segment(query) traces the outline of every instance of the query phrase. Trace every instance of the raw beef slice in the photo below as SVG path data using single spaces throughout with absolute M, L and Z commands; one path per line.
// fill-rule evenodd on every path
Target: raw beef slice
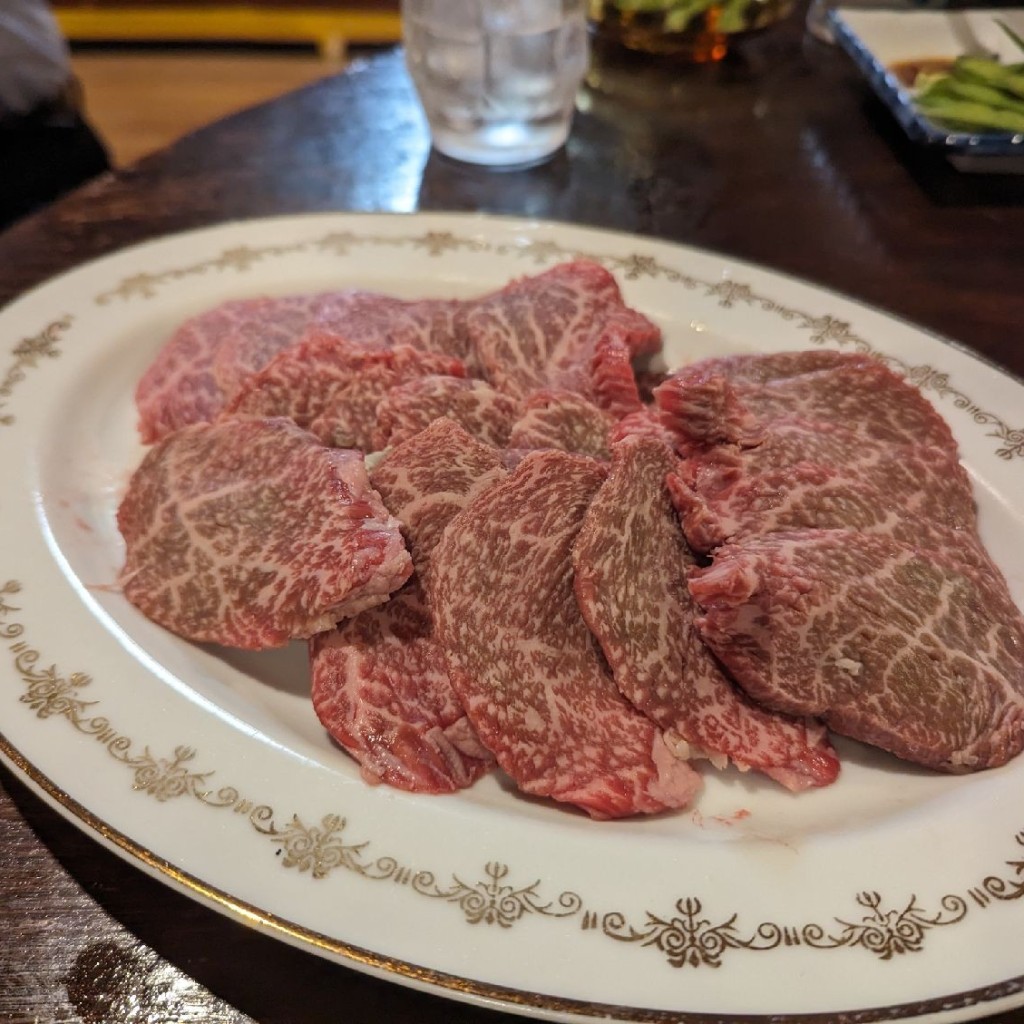
M 462 363 L 452 356 L 422 351 L 403 343 L 392 347 L 368 347 L 334 331 L 317 328 L 278 354 L 258 372 L 248 377 L 226 408 L 225 415 L 286 416 L 330 446 L 374 450 L 378 404 L 392 387 L 423 375 L 442 374 L 461 377 L 465 371 Z
M 615 419 L 620 419 L 644 410 L 638 379 L 633 366 L 633 351 L 620 335 L 609 333 L 598 341 L 590 363 L 590 393 L 595 404 Z
M 720 764 L 728 758 L 742 769 L 756 768 L 795 791 L 831 783 L 840 767 L 821 724 L 768 712 L 747 699 L 725 676 L 694 626 L 696 607 L 686 588 L 686 572 L 697 564 L 682 537 L 664 482 L 676 459 L 663 441 L 636 435 L 620 441 L 613 447 L 611 472 L 589 508 L 573 550 L 576 595 L 582 615 L 600 643 L 620 690 L 636 708 L 686 745 L 691 757 L 705 756 Z
M 762 443 L 752 448 L 724 445 L 696 450 L 681 462 L 669 481 L 689 544 L 703 554 L 724 542 L 770 532 L 811 527 L 856 529 L 886 533 L 923 547 L 941 549 L 951 544 L 975 551 L 973 561 L 985 561 L 976 532 L 976 509 L 969 476 L 954 454 L 931 445 L 894 444 L 868 439 L 849 429 L 792 416 L 767 425 Z
M 513 425 L 508 441 L 509 449 L 532 449 L 553 448 L 606 460 L 609 456 L 607 435 L 614 422 L 612 417 L 580 394 L 562 389 L 549 388 L 533 393 L 524 403 L 522 413 Z
M 315 712 L 329 734 L 359 762 L 364 780 L 418 793 L 446 793 L 470 786 L 491 764 L 490 754 L 480 744 L 451 685 L 444 656 L 432 636 L 432 619 L 420 587 L 414 579 L 383 606 L 367 610 L 310 640 L 312 699 Z
M 474 366 L 473 370 L 502 392 L 520 400 L 543 387 L 567 388 L 594 397 L 593 359 L 603 343 L 622 344 L 632 356 L 653 352 L 660 348 L 660 331 L 654 323 L 625 304 L 613 275 L 599 265 L 584 259 L 558 265 L 541 274 L 515 280 L 499 291 L 467 303 L 462 320 Z
M 185 425 L 213 421 L 225 402 L 224 373 L 225 358 L 221 355 L 220 366 L 216 366 L 222 347 L 236 352 L 258 350 L 268 358 L 301 335 L 330 297 L 326 295 L 300 295 L 294 296 L 253 298 L 230 301 L 189 319 L 179 327 L 161 349 L 138 383 L 135 396 L 139 417 L 139 430 L 144 443 L 150 444 Z
M 958 450 L 948 424 L 916 387 L 880 362 L 864 361 L 849 363 L 759 384 L 739 384 L 737 388 L 741 402 L 762 422 L 797 413 L 807 418 L 828 421 L 856 430 L 867 438 L 894 443 L 914 443 L 931 444 L 954 453 Z
M 283 350 L 299 340 L 308 330 L 319 326 L 342 335 L 351 343 L 378 349 L 406 345 L 421 351 L 460 357 L 466 353 L 466 337 L 459 325 L 462 303 L 456 300 L 405 300 L 356 288 L 319 293 L 250 298 L 230 301 L 185 321 L 164 345 L 140 381 L 135 394 L 143 443 L 151 444 L 175 429 L 194 423 L 212 421 L 249 378 Z
M 322 326 L 342 334 L 352 342 L 374 347 L 393 347 L 404 344 L 422 351 L 452 356 L 465 362 L 468 354 L 467 339 L 461 323 L 465 304 L 462 300 L 429 298 L 407 299 L 369 291 L 353 291 L 343 304 L 339 303 L 324 310 L 319 321 Z
M 508 440 L 512 425 L 518 414 L 518 402 L 499 393 L 483 381 L 451 375 L 436 374 L 420 377 L 392 387 L 377 404 L 374 448 L 379 451 L 409 439 L 440 417 L 452 419 L 478 440 L 502 448 Z
M 396 522 L 369 483 L 360 452 L 327 449 L 287 419 L 241 419 L 184 428 L 152 447 L 134 474 L 118 511 L 118 524 L 128 549 L 120 580 L 127 598 L 151 619 L 187 639 L 252 649 L 280 646 L 293 638 L 306 638 L 363 609 L 381 603 L 408 578 L 413 567 Z
M 684 455 L 701 446 L 729 444 L 745 447 L 759 445 L 764 437 L 762 425 L 740 399 L 735 386 L 723 375 L 703 372 L 698 364 L 693 368 L 685 368 L 671 375 L 652 390 L 658 422 L 670 437 L 676 450 Z
M 708 369 L 701 362 L 680 370 L 654 390 L 664 425 L 676 434 L 680 451 L 701 444 L 734 443 L 747 447 L 761 443 L 763 426 L 782 417 L 795 416 L 832 423 L 860 433 L 864 438 L 898 444 L 915 443 L 931 444 L 954 453 L 958 450 L 947 423 L 916 387 L 875 359 L 854 355 L 833 365 L 762 382 L 731 381 L 716 370 L 713 360 Z
M 838 367 L 871 364 L 875 363 L 874 357 L 859 353 L 850 353 L 826 349 L 807 349 L 777 353 L 739 353 L 727 356 L 710 357 L 688 365 L 686 371 L 698 371 L 704 375 L 715 375 L 723 377 L 734 383 L 760 384 Z
M 809 531 L 774 534 L 718 549 L 712 565 L 691 574 L 690 591 L 705 613 L 697 622 L 701 635 L 752 698 L 790 714 L 820 716 L 834 731 L 885 749 L 904 759 L 937 769 L 958 773 L 1000 765 L 1024 748 L 1024 623 L 1001 578 L 993 573 L 978 573 L 949 558 L 886 537 L 850 531 Z
M 504 479 L 503 458 L 500 451 L 473 438 L 456 422 L 442 418 L 433 422 L 428 428 L 389 452 L 373 469 L 370 481 L 379 489 L 386 504 L 396 510 L 414 563 L 417 578 L 426 585 L 434 562 L 434 551 L 448 522 L 469 503 L 470 498 Z
M 477 494 L 506 477 L 498 451 L 471 438 L 457 423 L 443 418 L 394 449 L 374 468 L 371 479 L 387 505 L 401 521 L 417 573 L 387 604 L 366 611 L 311 640 L 312 696 L 315 711 L 328 732 L 360 763 L 364 778 L 418 793 L 445 793 L 468 786 L 494 763 L 488 751 L 480 744 L 451 685 L 443 652 L 433 637 L 433 620 L 423 589 L 433 548 L 448 520 Z
M 296 341 L 308 330 L 319 328 L 342 337 L 350 344 L 375 349 L 407 346 L 421 351 L 456 356 L 466 348 L 456 324 L 460 303 L 455 300 L 407 300 L 363 289 L 348 289 L 343 291 L 324 293 L 316 304 L 314 317 L 306 321 L 302 329 L 276 344 L 269 344 L 265 331 L 251 335 L 236 331 L 221 344 L 214 357 L 213 370 L 226 399 L 233 397 L 250 376 L 265 367 L 272 358 Z
M 628 415 L 614 423 L 607 436 L 607 444 L 611 446 L 628 437 L 641 436 L 659 440 L 674 450 L 676 445 L 676 436 L 663 425 L 655 410 L 650 407 L 646 407 L 642 410 Z
M 577 607 L 573 590 L 571 550 L 587 507 L 606 475 L 599 462 L 556 450 L 528 454 L 507 481 L 485 492 L 450 522 L 433 554 L 430 593 L 437 637 L 446 650 L 452 682 L 479 737 L 522 791 L 578 805 L 595 818 L 609 818 L 686 806 L 700 788 L 700 775 L 671 752 L 660 730 L 627 703 L 618 690 Z

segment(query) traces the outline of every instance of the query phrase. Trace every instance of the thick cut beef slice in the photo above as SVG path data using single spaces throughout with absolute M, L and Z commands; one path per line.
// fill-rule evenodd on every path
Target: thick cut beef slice
M 418 350 L 404 343 L 390 347 L 369 347 L 334 331 L 318 328 L 275 356 L 264 368 L 247 378 L 225 409 L 225 415 L 285 416 L 316 435 L 325 445 L 373 451 L 379 402 L 391 388 L 406 381 L 429 374 L 464 375 L 464 366 L 456 357 Z
M 600 644 L 622 694 L 671 737 L 678 736 L 693 757 L 706 756 L 719 763 L 728 758 L 742 769 L 756 768 L 793 790 L 825 785 L 835 780 L 840 766 L 821 723 L 767 712 L 735 688 L 703 642 L 694 624 L 696 607 L 686 587 L 686 572 L 696 564 L 683 538 L 664 483 L 676 460 L 662 440 L 632 435 L 613 446 L 611 473 L 589 507 L 573 550 L 576 596 L 584 618 Z
M 676 450 L 683 454 L 701 446 L 732 444 L 745 447 L 755 446 L 763 440 L 763 430 L 757 419 L 739 398 L 735 386 L 724 376 L 703 371 L 698 363 L 694 368 L 685 368 L 671 375 L 653 389 L 656 414 L 660 424 L 670 437 Z
M 957 447 L 948 424 L 916 387 L 880 362 L 860 361 L 836 366 L 761 384 L 741 384 L 737 386 L 741 402 L 762 422 L 792 414 L 832 422 L 858 431 L 867 438 L 894 443 L 915 443 L 930 444 L 956 453 Z
M 466 351 L 466 336 L 458 325 L 462 303 L 456 300 L 405 300 L 364 290 L 351 289 L 311 294 L 251 298 L 230 301 L 185 321 L 166 343 L 139 382 L 136 392 L 140 434 L 147 445 L 188 424 L 212 421 L 252 375 L 313 328 L 321 326 L 363 347 L 384 348 L 400 345 L 460 358 Z
M 469 434 L 486 443 L 499 447 L 505 447 L 519 408 L 517 401 L 496 391 L 483 381 L 451 375 L 434 374 L 417 378 L 392 387 L 377 404 L 374 446 L 377 451 L 402 442 L 418 433 L 439 417 L 446 417 L 460 424 Z
M 384 606 L 369 609 L 310 640 L 313 709 L 326 729 L 359 763 L 365 780 L 419 793 L 445 793 L 468 787 L 489 768 L 491 757 L 480 744 L 450 683 L 444 654 L 432 638 L 432 620 L 420 586 L 414 579 Z
M 118 524 L 128 549 L 120 581 L 127 598 L 153 620 L 187 639 L 252 649 L 275 647 L 331 627 L 340 619 L 386 600 L 409 576 L 413 567 L 396 522 L 369 483 L 360 452 L 327 449 L 288 420 L 239 419 L 214 425 L 199 424 L 173 433 L 151 449 L 133 476 L 118 511 Z
M 613 275 L 599 265 L 584 259 L 558 265 L 542 274 L 515 280 L 499 291 L 467 303 L 462 320 L 476 372 L 502 392 L 520 400 L 543 387 L 563 387 L 593 397 L 593 359 L 602 343 L 620 343 L 633 355 L 656 351 L 660 346 L 660 331 L 654 323 L 625 304 Z
M 610 334 L 599 339 L 590 363 L 590 389 L 594 403 L 616 420 L 642 411 L 645 407 L 641 396 L 639 382 L 633 366 L 633 350 L 620 335 Z
M 846 428 L 791 416 L 768 424 L 762 444 L 752 448 L 724 445 L 696 450 L 681 462 L 669 481 L 688 541 L 695 550 L 704 554 L 726 541 L 781 530 L 805 528 L 845 528 L 887 533 L 926 548 L 945 548 L 955 530 L 957 545 L 981 547 L 976 534 L 976 509 L 969 476 L 953 453 L 930 445 L 893 444 L 865 438 Z
M 513 425 L 507 445 L 510 449 L 532 449 L 553 448 L 606 460 L 609 456 L 607 435 L 614 422 L 612 417 L 580 394 L 562 389 L 548 388 L 532 393 L 523 405 L 522 413 Z
M 877 360 L 857 355 L 824 367 L 758 382 L 752 367 L 737 381 L 730 380 L 714 367 L 699 363 L 683 368 L 654 390 L 664 425 L 675 433 L 681 452 L 695 445 L 734 443 L 747 447 L 761 443 L 764 426 L 777 418 L 795 416 L 832 423 L 860 433 L 863 438 L 892 443 L 925 443 L 956 453 L 957 446 L 944 419 L 916 387 Z M 780 355 L 765 358 L 780 360 Z
M 347 294 L 345 301 L 329 305 L 322 310 L 318 322 L 327 328 L 345 336 L 349 341 L 371 347 L 391 347 L 406 345 L 416 349 L 452 356 L 465 362 L 468 352 L 466 335 L 461 325 L 464 304 L 463 300 L 430 298 L 406 299 L 370 291 L 354 291 Z
M 365 778 L 415 792 L 444 793 L 466 787 L 488 769 L 493 759 L 476 737 L 450 681 L 444 653 L 434 639 L 432 615 L 423 590 L 433 548 L 449 519 L 476 495 L 506 477 L 499 451 L 472 439 L 455 421 L 439 419 L 418 435 L 395 447 L 374 469 L 370 479 L 402 524 L 417 573 L 387 604 L 366 611 L 311 640 L 312 694 L 314 709 L 328 732 L 360 763 Z
M 752 698 L 790 714 L 819 716 L 837 732 L 885 749 L 904 759 L 937 769 L 958 773 L 1000 765 L 1024 748 L 1024 623 L 998 574 L 975 572 L 956 561 L 882 536 L 849 531 L 801 531 L 769 535 L 718 549 L 712 566 L 691 573 L 690 591 L 705 613 L 697 620 L 701 635 Z
M 606 475 L 600 462 L 552 450 L 527 455 L 507 481 L 483 493 L 448 525 L 433 555 L 430 589 L 437 635 L 446 652 L 453 683 L 480 738 L 523 792 L 575 804 L 600 819 L 686 806 L 700 788 L 700 775 L 672 754 L 661 731 L 621 696 L 576 605 L 570 553 L 587 507 Z
M 414 564 L 417 578 L 426 583 L 434 560 L 434 550 L 449 521 L 477 495 L 505 478 L 502 453 L 494 448 L 471 437 L 458 423 L 441 417 L 419 434 L 393 449 L 374 468 L 371 475 L 372 484 L 379 489 L 383 499 L 400 520 Z
M 346 289 L 309 295 L 287 295 L 273 298 L 273 316 L 269 323 L 252 320 L 226 335 L 213 354 L 212 371 L 225 400 L 229 401 L 249 376 L 258 371 L 280 352 L 289 347 L 317 325 L 345 316 L 365 302 L 380 299 L 373 293 L 357 289 Z
M 224 388 L 226 357 L 218 358 L 224 348 L 237 353 L 246 352 L 250 362 L 255 360 L 254 351 L 265 353 L 267 359 L 299 337 L 316 318 L 322 306 L 334 298 L 327 295 L 300 295 L 296 296 L 252 298 L 230 301 L 189 319 L 179 327 L 159 352 L 138 383 L 135 396 L 139 417 L 139 430 L 144 443 L 149 444 L 186 425 L 212 421 L 222 409 L 227 393 Z

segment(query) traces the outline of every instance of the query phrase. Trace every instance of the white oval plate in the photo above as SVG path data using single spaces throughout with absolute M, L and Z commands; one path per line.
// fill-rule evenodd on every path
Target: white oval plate
M 996 771 L 956 779 L 918 770 L 856 744 L 840 742 L 843 775 L 832 788 L 794 796 L 760 778 L 711 772 L 695 810 L 648 820 L 605 823 L 515 795 L 493 777 L 454 797 L 418 797 L 362 783 L 353 763 L 327 740 L 310 708 L 303 645 L 260 656 L 192 646 L 143 619 L 112 586 L 123 553 L 113 518 L 119 494 L 142 452 L 134 431 L 133 385 L 171 329 L 186 317 L 230 297 L 357 285 L 404 295 L 472 295 L 581 253 L 614 270 L 629 301 L 662 324 L 671 363 L 713 352 L 828 347 L 879 353 L 915 380 L 951 423 L 977 488 L 983 533 L 1019 603 L 1024 595 L 1024 386 L 923 331 L 826 291 L 722 257 L 651 240 L 554 224 L 469 216 L 339 214 L 237 222 L 142 245 L 83 266 L 25 295 L 0 313 L 0 637 L 0 752 L 63 814 L 160 878 L 219 909 L 312 951 L 438 993 L 561 1020 L 606 1017 L 626 1021 L 824 1015 L 828 1020 L 965 1019 L 1024 1001 L 1024 758 Z

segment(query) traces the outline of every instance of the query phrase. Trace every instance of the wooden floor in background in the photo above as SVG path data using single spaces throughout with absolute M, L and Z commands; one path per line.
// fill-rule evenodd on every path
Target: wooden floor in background
M 244 108 L 292 90 L 340 70 L 341 63 L 321 57 L 313 51 L 128 50 L 118 48 L 107 50 L 87 49 L 73 52 L 73 67 L 84 88 L 86 109 L 89 119 L 108 144 L 115 165 L 124 166 L 203 125 Z

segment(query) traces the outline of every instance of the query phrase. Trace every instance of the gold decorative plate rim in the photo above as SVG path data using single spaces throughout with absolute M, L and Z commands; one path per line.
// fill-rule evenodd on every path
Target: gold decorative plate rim
M 257 922 L 271 929 L 286 941 L 297 941 L 358 969 L 383 971 L 397 975 L 404 982 L 439 989 L 463 1001 L 485 1000 L 498 1002 L 514 1013 L 533 1008 L 551 1014 L 570 1014 L 572 1019 L 622 1020 L 637 1024 L 750 1024 L 759 1018 L 746 1015 L 646 1009 L 568 999 L 506 987 L 492 985 L 422 967 L 353 946 L 308 929 L 238 899 L 173 866 L 87 810 L 20 754 L 0 731 L 0 760 L 31 786 L 38 795 L 86 833 L 95 833 L 130 863 L 137 861 L 188 895 L 228 916 L 248 925 Z M 933 1012 L 985 1006 L 995 1013 L 1005 1001 L 1024 991 L 1024 975 L 997 983 L 937 998 L 868 1009 L 771 1014 L 772 1024 L 862 1024 L 920 1017 Z

